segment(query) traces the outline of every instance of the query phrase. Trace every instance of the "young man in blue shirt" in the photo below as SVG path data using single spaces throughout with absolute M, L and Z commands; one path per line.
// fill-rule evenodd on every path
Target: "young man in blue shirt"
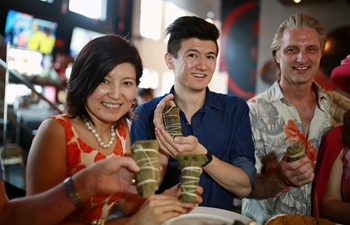
M 131 140 L 132 144 L 137 140 L 145 140 L 158 139 L 161 147 L 160 152 L 160 161 L 164 168 L 165 175 L 159 190 L 161 192 L 179 183 L 181 178 L 181 172 L 175 159 L 176 155 L 180 153 L 191 154 L 205 154 L 213 156 L 204 165 L 199 184 L 204 190 L 202 195 L 203 201 L 200 205 L 230 210 L 233 210 L 233 197 L 243 198 L 250 193 L 254 184 L 254 179 L 256 171 L 255 167 L 254 148 L 249 117 L 249 110 L 246 102 L 238 97 L 211 92 L 208 85 L 215 71 L 219 49 L 217 42 L 219 32 L 216 26 L 201 18 L 190 16 L 186 16 L 176 19 L 166 30 L 166 35 L 170 35 L 165 56 L 165 61 L 169 69 L 174 71 L 175 83 L 168 94 L 153 99 L 140 105 L 136 110 L 137 118 L 131 126 Z M 162 110 L 166 104 L 176 105 L 181 108 L 180 117 L 183 136 L 172 138 L 164 129 L 162 121 Z

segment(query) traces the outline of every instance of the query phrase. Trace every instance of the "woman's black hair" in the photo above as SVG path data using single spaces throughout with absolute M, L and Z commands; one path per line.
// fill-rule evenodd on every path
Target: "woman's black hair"
M 78 117 L 83 120 L 85 118 L 93 123 L 85 107 L 87 99 L 96 89 L 107 75 L 112 70 L 118 65 L 124 63 L 130 63 L 135 67 L 136 75 L 136 84 L 139 85 L 143 69 L 141 58 L 137 49 L 132 45 L 130 41 L 116 34 L 108 34 L 94 39 L 84 46 L 73 63 L 71 74 L 67 85 L 66 94 L 67 92 L 65 107 L 67 115 L 70 118 Z M 118 121 L 117 122 L 129 120 L 133 119 L 133 112 L 136 105 L 136 98 L 129 112 Z

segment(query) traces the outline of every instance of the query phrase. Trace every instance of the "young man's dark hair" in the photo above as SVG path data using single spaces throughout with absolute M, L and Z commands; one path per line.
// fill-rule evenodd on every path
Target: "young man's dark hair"
M 168 40 L 167 51 L 176 58 L 179 50 L 181 48 L 181 44 L 183 39 L 193 38 L 197 38 L 201 40 L 210 40 L 216 43 L 217 48 L 217 52 L 219 52 L 219 48 L 217 42 L 218 37 L 219 39 L 220 33 L 217 28 L 214 24 L 210 23 L 203 19 L 198 17 L 192 16 L 184 16 L 177 19 L 171 24 L 166 28 L 165 33 L 166 35 L 170 35 Z

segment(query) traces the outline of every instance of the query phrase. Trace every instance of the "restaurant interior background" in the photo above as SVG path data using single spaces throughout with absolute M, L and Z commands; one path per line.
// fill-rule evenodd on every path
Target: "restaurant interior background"
M 166 38 L 163 33 L 166 26 L 177 17 L 185 15 L 195 15 L 211 20 L 221 31 L 219 42 L 220 52 L 216 72 L 209 86 L 212 91 L 231 94 L 247 99 L 269 87 L 278 77 L 273 64 L 271 64 L 270 44 L 279 24 L 290 15 L 296 12 L 306 12 L 318 19 L 324 26 L 329 36 L 325 55 L 321 64 L 321 69 L 317 76 L 318 81 L 330 88 L 336 88 L 328 81 L 331 71 L 350 51 L 350 0 L 302 0 L 298 4 L 290 0 L 123 0 L 2 0 L 0 9 L 0 121 L 2 138 L 0 138 L 1 156 L 5 161 L 6 181 L 25 191 L 25 165 L 32 138 L 41 121 L 49 116 L 63 111 L 64 95 L 65 86 L 73 60 L 82 47 L 91 39 L 106 33 L 116 32 L 129 37 L 138 48 L 142 57 L 145 68 L 140 87 L 153 89 L 155 97 L 168 92 L 173 83 L 173 76 L 166 66 L 164 59 L 166 48 Z M 32 48 L 26 41 L 26 35 L 33 31 L 33 25 L 37 25 L 43 32 L 47 32 L 48 44 L 51 40 L 52 49 Z M 9 33 L 18 20 L 22 23 L 21 36 L 11 39 Z M 80 14 L 82 9 L 88 9 L 89 17 Z M 94 2 L 100 5 L 90 7 Z M 97 14 L 90 9 L 98 9 Z

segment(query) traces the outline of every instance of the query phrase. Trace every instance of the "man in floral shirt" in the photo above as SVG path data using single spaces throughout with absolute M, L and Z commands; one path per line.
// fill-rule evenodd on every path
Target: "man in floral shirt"
M 255 148 L 257 174 L 255 178 L 255 188 L 247 198 L 243 199 L 242 206 L 242 214 L 262 224 L 275 215 L 296 213 L 311 216 L 311 190 L 318 150 L 322 136 L 330 127 L 342 125 L 342 115 L 349 107 L 349 100 L 336 92 L 326 90 L 313 80 L 314 76 L 319 68 L 319 64 L 325 47 L 326 39 L 326 34 L 322 25 L 314 18 L 307 14 L 301 13 L 296 13 L 283 22 L 278 29 L 271 46 L 272 54 L 280 70 L 280 79 L 273 84 L 269 89 L 248 101 L 250 112 L 250 118 Z M 291 162 L 286 153 L 287 148 L 299 141 L 301 139 L 306 156 L 298 160 Z

